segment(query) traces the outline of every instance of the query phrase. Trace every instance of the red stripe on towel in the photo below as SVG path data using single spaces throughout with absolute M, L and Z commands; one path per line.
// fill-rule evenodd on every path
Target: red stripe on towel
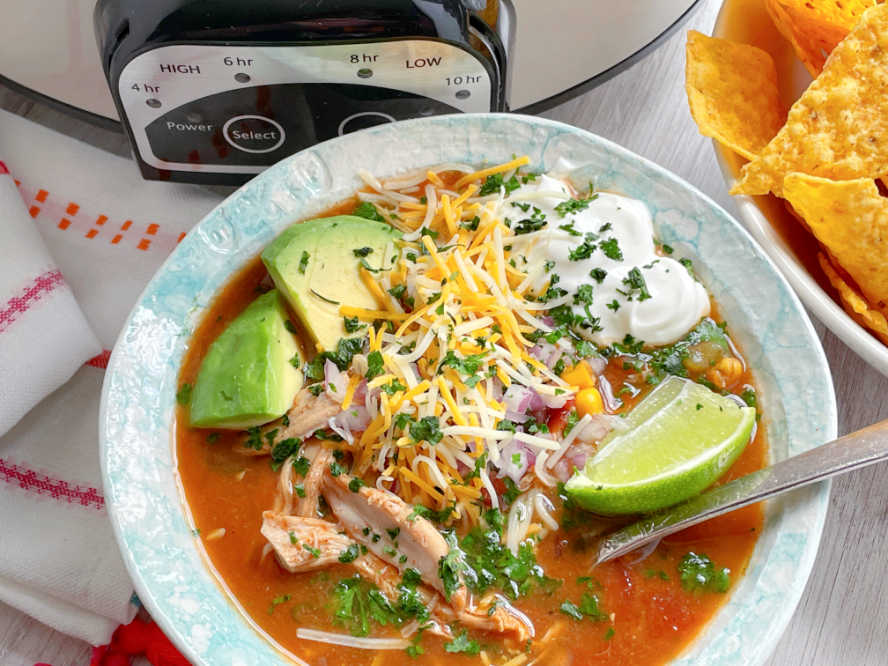
M 86 361 L 86 365 L 101 369 L 106 369 L 110 360 L 111 350 L 105 349 L 102 353 Z
M 104 498 L 96 488 L 77 485 L 61 479 L 54 478 L 0 458 L 0 480 L 19 487 L 24 490 L 49 497 L 56 500 L 99 510 L 104 508 Z
M 4 175 L 9 173 L 8 169 L 5 164 L 4 162 L 0 161 L 0 175 Z
M 20 315 L 26 312 L 31 306 L 45 295 L 64 283 L 63 277 L 60 271 L 56 269 L 45 273 L 35 278 L 31 284 L 18 296 L 11 298 L 0 311 L 0 334 Z

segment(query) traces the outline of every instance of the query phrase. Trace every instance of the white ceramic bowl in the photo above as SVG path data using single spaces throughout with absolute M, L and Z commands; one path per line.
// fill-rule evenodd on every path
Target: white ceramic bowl
M 229 197 L 186 236 L 148 286 L 127 321 L 112 355 L 103 390 L 100 427 L 105 494 L 114 530 L 139 597 L 163 629 L 194 664 L 287 664 L 287 656 L 252 626 L 214 574 L 192 525 L 177 474 L 173 426 L 178 371 L 191 333 L 216 292 L 242 266 L 292 222 L 312 216 L 353 194 L 361 185 L 355 171 L 361 166 L 381 176 L 442 162 L 497 163 L 527 153 L 532 168 L 546 170 L 569 162 L 576 180 L 644 200 L 652 212 L 658 236 L 674 247 L 677 256 L 691 258 L 700 277 L 716 298 L 755 375 L 774 460 L 797 454 L 836 436 L 836 410 L 829 370 L 816 334 L 795 295 L 759 247 L 729 215 L 701 193 L 663 169 L 603 139 L 573 127 L 533 117 L 489 114 L 446 116 L 383 125 L 319 144 L 275 165 Z M 761 665 L 776 644 L 804 588 L 817 550 L 828 503 L 829 485 L 827 481 L 768 503 L 766 522 L 745 575 L 735 583 L 729 599 L 695 641 L 674 663 L 719 666 Z
M 822 285 L 828 282 L 818 266 L 813 269 L 820 273 L 816 278 L 799 256 L 775 229 L 773 224 L 757 204 L 755 197 L 736 195 L 735 199 L 742 222 L 782 272 L 808 309 L 829 329 L 863 359 L 883 374 L 888 376 L 888 347 L 850 316 L 831 293 L 827 292 Z M 782 89 L 792 93 L 792 102 L 806 89 L 812 79 L 800 62 L 796 60 L 789 43 L 773 45 Z M 731 7 L 732 2 L 729 0 L 722 5 L 712 34 L 721 37 L 735 37 L 744 42 L 743 35 L 735 35 L 736 27 L 728 24 L 735 17 Z M 735 171 L 731 159 L 717 142 L 712 142 L 728 190 L 735 184 Z M 810 233 L 799 228 L 798 234 Z M 765 12 L 763 7 L 755 11 Z

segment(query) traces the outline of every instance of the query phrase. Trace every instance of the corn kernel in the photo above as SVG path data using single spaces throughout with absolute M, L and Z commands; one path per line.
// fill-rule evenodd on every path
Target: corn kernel
M 581 361 L 571 369 L 564 371 L 561 375 L 562 379 L 572 385 L 578 386 L 581 389 L 595 387 L 597 383 L 595 376 L 591 371 L 589 365 L 583 361 Z
M 581 390 L 577 393 L 575 405 L 578 413 L 580 417 L 590 414 L 596 414 L 604 412 L 603 400 L 598 390 L 592 386 Z
M 731 384 L 738 380 L 742 374 L 743 368 L 741 361 L 733 357 L 724 357 L 717 363 L 716 367 L 724 376 L 727 383 Z

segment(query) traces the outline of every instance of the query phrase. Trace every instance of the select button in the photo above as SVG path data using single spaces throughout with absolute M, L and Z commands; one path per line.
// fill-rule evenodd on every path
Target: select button
M 239 150 L 250 153 L 267 153 L 273 151 L 282 145 L 285 139 L 285 133 L 280 124 L 266 117 L 255 115 L 241 115 L 229 119 L 223 126 L 223 136 L 230 145 Z

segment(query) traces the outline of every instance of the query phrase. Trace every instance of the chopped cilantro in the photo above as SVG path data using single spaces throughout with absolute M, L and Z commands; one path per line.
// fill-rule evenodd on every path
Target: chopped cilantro
M 381 386 L 380 389 L 388 395 L 390 396 L 400 391 L 406 391 L 407 387 L 402 384 L 399 380 L 395 379 L 387 384 Z
M 592 285 L 584 284 L 579 287 L 574 297 L 574 302 L 578 304 L 584 304 L 591 305 L 593 302 L 593 296 L 594 288 Z
M 291 333 L 296 334 L 298 333 L 298 331 L 294 324 L 289 319 L 285 319 L 284 324 L 285 328 Z
M 486 356 L 486 353 L 475 354 L 469 355 L 462 358 L 458 357 L 453 350 L 449 350 L 439 365 L 438 371 L 440 374 L 442 367 L 447 366 L 452 367 L 462 374 L 467 376 L 476 374 L 481 367 Z
M 604 269 L 598 268 L 593 268 L 589 274 L 596 282 L 600 284 L 604 279 L 608 273 Z
M 352 249 L 354 256 L 359 257 L 365 257 L 372 253 L 373 249 L 368 246 Z
M 293 461 L 294 472 L 304 477 L 308 473 L 310 466 L 310 460 L 304 457 L 305 456 L 301 456 Z
M 277 463 L 277 467 L 288 458 L 297 452 L 302 443 L 300 439 L 291 437 L 283 440 L 274 445 L 271 451 L 271 458 L 273 463 Z M 273 465 L 274 470 L 278 468 Z
M 480 222 L 480 216 L 474 216 L 470 221 L 460 223 L 460 227 L 466 229 L 470 231 L 475 231 L 478 229 Z
M 353 543 L 340 553 L 338 558 L 339 562 L 346 563 L 350 563 L 357 559 L 360 553 L 359 544 Z
M 183 383 L 179 389 L 176 394 L 176 399 L 177 403 L 181 405 L 186 406 L 190 403 L 191 399 L 192 391 L 192 385 L 188 383 Z
M 362 478 L 354 477 L 349 481 L 348 486 L 349 490 L 355 493 L 359 492 L 360 488 L 367 485 Z
M 396 428 L 401 430 L 405 430 L 408 426 L 410 424 L 414 422 L 414 420 L 410 415 L 403 412 L 400 412 L 395 415 L 394 423 Z
M 619 246 L 617 239 L 613 237 L 600 242 L 600 247 L 605 256 L 613 260 L 620 261 L 623 259 L 623 254 Z
M 757 407 L 757 398 L 756 393 L 754 388 L 750 386 L 745 386 L 740 396 L 742 399 L 748 406 L 753 407 Z
M 324 364 L 327 359 L 331 360 L 341 372 L 347 370 L 351 363 L 353 356 L 362 351 L 364 340 L 360 338 L 342 338 L 337 343 L 336 350 L 332 352 L 326 351 L 319 354 L 310 362 L 305 365 L 304 370 L 305 374 L 309 379 L 318 380 L 324 379 Z
M 353 215 L 367 219 L 383 222 L 385 221 L 384 219 L 375 206 L 369 202 L 365 201 L 358 204 L 352 212 Z
M 566 418 L 565 424 L 563 430 L 563 435 L 567 435 L 573 428 L 579 420 L 579 416 L 576 410 L 572 409 L 568 414 Z
M 435 444 L 442 440 L 443 434 L 440 429 L 440 423 L 438 418 L 434 416 L 426 416 L 417 421 L 413 422 L 409 427 L 410 437 L 416 442 L 426 441 L 431 444 Z
M 267 612 L 272 615 L 276 607 L 281 604 L 288 602 L 291 598 L 291 594 L 284 594 L 274 598 L 271 603 Z
M 563 201 L 555 206 L 555 210 L 561 218 L 569 214 L 577 212 L 586 209 L 592 201 L 598 198 L 598 194 L 592 194 L 589 198 L 583 199 L 570 199 Z
M 330 472 L 333 477 L 337 477 L 342 474 L 346 472 L 346 469 L 338 462 L 335 461 L 330 464 Z
M 258 426 L 254 426 L 246 429 L 247 437 L 243 447 L 256 450 L 262 450 L 263 446 L 260 429 Z
M 309 544 L 303 543 L 302 548 L 308 552 L 315 558 L 319 558 L 321 553 L 319 549 L 315 547 L 310 546 Z
M 569 251 L 568 258 L 571 261 L 581 261 L 590 258 L 592 253 L 596 248 L 596 244 L 587 240 Z
M 300 260 L 298 266 L 298 270 L 300 274 L 304 274 L 306 270 L 310 258 L 310 254 L 306 251 L 303 251 L 301 255 Z
M 727 591 L 731 585 L 729 568 L 717 569 L 709 557 L 704 554 L 698 554 L 694 552 L 689 552 L 682 558 L 677 567 L 683 589 L 690 591 L 705 591 L 723 593 Z
M 620 306 L 619 302 L 615 299 L 608 303 L 607 302 L 606 307 L 611 310 L 615 312 L 619 310 Z
M 382 353 L 379 350 L 370 352 L 367 356 L 367 360 L 368 368 L 365 376 L 368 381 L 382 374 L 384 366 Z
M 576 230 L 574 221 L 573 220 L 568 223 L 562 224 L 557 227 L 560 229 L 566 231 L 569 235 L 577 237 L 582 236 L 582 232 Z
M 478 193 L 479 196 L 484 196 L 498 192 L 501 187 L 505 187 L 506 195 L 519 188 L 520 184 L 517 178 L 513 175 L 509 180 L 504 182 L 502 174 L 494 174 L 487 177 L 481 187 Z
M 344 328 L 347 333 L 352 333 L 362 329 L 366 327 L 366 324 L 361 324 L 358 317 L 344 317 L 343 322 Z
M 621 281 L 629 287 L 629 292 L 628 299 L 632 301 L 634 297 L 637 301 L 643 301 L 651 298 L 651 295 L 647 288 L 646 282 L 638 267 L 635 267 L 630 270 L 625 278 Z
M 561 612 L 579 621 L 583 619 L 583 615 L 580 611 L 576 604 L 568 600 L 566 600 L 560 605 L 559 609 Z
M 408 515 L 407 520 L 411 522 L 415 521 L 418 516 L 434 522 L 441 523 L 445 523 L 450 517 L 454 510 L 454 506 L 452 505 L 440 510 L 434 510 L 422 505 L 414 505 L 412 512 Z
M 501 495 L 505 503 L 511 505 L 521 493 L 521 491 L 515 482 L 510 477 L 504 477 L 503 481 L 506 489 Z
M 470 639 L 466 630 L 463 630 L 459 635 L 455 636 L 453 640 L 444 645 L 446 651 L 452 653 L 465 653 L 471 655 L 477 655 L 480 651 L 480 645 L 476 640 Z

